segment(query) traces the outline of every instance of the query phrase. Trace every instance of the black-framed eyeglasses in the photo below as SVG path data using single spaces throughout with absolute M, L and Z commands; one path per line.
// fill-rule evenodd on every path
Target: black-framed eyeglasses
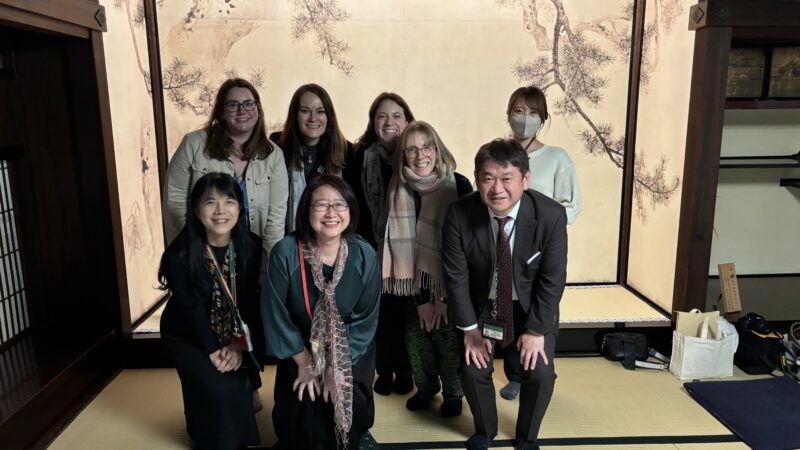
M 348 203 L 344 201 L 330 203 L 321 201 L 317 202 L 311 203 L 311 209 L 317 212 L 327 212 L 330 207 L 337 212 L 343 212 L 348 211 L 349 207 Z
M 245 111 L 252 111 L 256 109 L 257 105 L 254 100 L 247 100 L 243 102 L 232 101 L 228 101 L 224 103 L 225 109 L 229 112 L 237 112 L 241 106 Z
M 433 153 L 436 148 L 433 144 L 426 144 L 420 147 L 411 146 L 404 149 L 405 156 L 420 155 L 425 156 L 429 156 Z

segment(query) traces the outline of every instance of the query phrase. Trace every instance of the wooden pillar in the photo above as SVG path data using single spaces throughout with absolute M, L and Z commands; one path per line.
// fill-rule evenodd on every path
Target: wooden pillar
M 617 284 L 627 285 L 628 266 L 630 242 L 630 236 L 632 217 L 636 132 L 638 113 L 638 100 L 640 88 L 640 79 L 646 2 L 642 0 L 636 0 L 634 4 L 634 24 L 632 36 L 627 110 L 625 154 L 624 158 L 623 171 L 622 199 L 617 276 Z
M 713 228 L 725 101 L 725 92 L 732 31 L 730 27 L 697 29 L 695 39 L 684 170 L 673 299 L 673 311 L 686 311 L 692 308 L 705 308 Z

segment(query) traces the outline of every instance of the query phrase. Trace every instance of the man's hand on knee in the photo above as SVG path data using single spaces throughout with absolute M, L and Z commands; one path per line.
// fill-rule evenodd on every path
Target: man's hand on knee
M 537 363 L 538 356 L 541 356 L 545 365 L 550 364 L 544 349 L 545 339 L 543 335 L 527 330 L 518 338 L 517 347 L 520 353 L 520 364 L 524 370 L 534 370 Z
M 478 329 L 475 329 L 464 332 L 465 355 L 466 365 L 470 365 L 470 361 L 479 369 L 487 368 L 492 348 L 492 344 L 491 340 L 484 338 Z

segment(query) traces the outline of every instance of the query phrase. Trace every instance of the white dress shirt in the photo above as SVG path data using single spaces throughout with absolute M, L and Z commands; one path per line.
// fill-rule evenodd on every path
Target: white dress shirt
M 516 230 L 515 225 L 520 207 L 521 203 L 521 198 L 509 212 L 506 216 L 497 216 L 491 209 L 487 207 L 489 213 L 492 232 L 493 246 L 493 250 L 496 249 L 496 244 L 499 224 L 496 218 L 508 217 L 512 218 L 504 226 L 505 232 L 509 237 L 510 252 L 513 259 L 513 253 Z M 495 277 L 493 272 L 491 279 L 490 289 L 488 299 L 491 300 L 496 298 L 496 286 L 494 282 Z M 477 323 L 464 327 L 457 327 L 464 331 L 469 331 L 478 327 Z M 512 282 L 512 300 L 518 301 L 518 296 L 514 285 Z M 496 270 L 496 260 L 495 262 L 495 272 Z M 513 272 L 512 279 L 513 281 Z

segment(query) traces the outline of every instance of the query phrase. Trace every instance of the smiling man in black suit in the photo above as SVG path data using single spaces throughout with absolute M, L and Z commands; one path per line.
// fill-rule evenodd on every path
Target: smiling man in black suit
M 559 321 L 559 304 L 566 282 L 567 249 L 566 214 L 564 207 L 540 193 L 527 189 L 530 174 L 527 154 L 515 140 L 497 139 L 482 146 L 475 157 L 475 175 L 478 192 L 463 197 L 450 206 L 443 230 L 443 260 L 448 298 L 457 326 L 464 331 L 465 356 L 463 378 L 464 391 L 474 418 L 475 432 L 466 443 L 468 449 L 487 449 L 497 433 L 496 395 L 492 379 L 493 367 L 492 355 L 494 345 L 508 346 L 504 354 L 520 364 L 522 384 L 514 445 L 518 449 L 539 449 L 536 441 L 540 426 L 553 393 L 556 375 L 553 360 Z

